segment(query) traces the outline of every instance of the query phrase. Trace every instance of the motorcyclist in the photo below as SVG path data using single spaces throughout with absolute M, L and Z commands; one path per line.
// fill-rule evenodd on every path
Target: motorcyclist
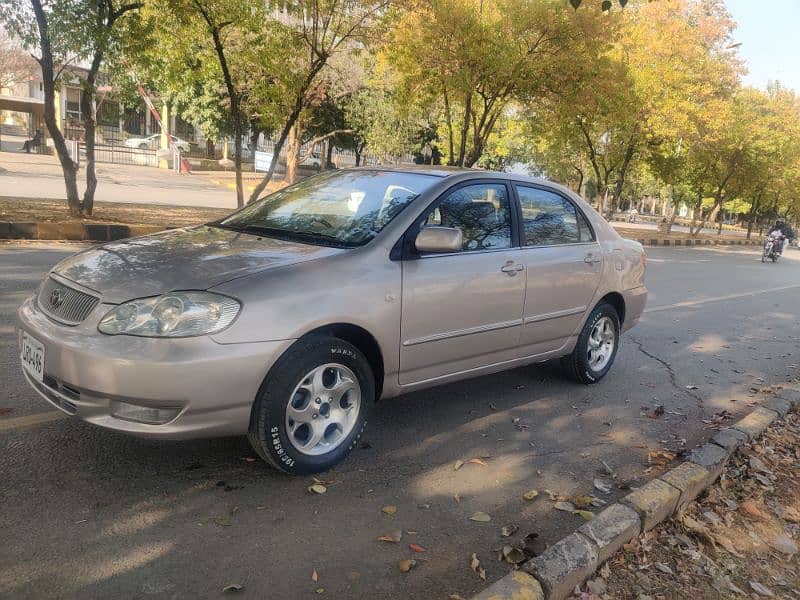
M 773 227 L 770 228 L 769 237 L 778 239 L 778 252 L 782 253 L 785 240 L 792 240 L 795 236 L 793 229 L 782 220 L 778 219 Z

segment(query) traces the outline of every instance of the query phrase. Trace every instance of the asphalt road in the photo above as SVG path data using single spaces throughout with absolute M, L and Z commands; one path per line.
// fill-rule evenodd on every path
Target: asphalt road
M 596 476 L 611 482 L 603 462 L 616 473 L 617 482 L 642 482 L 656 473 L 647 466 L 648 450 L 689 448 L 711 436 L 714 416 L 726 410 L 737 416 L 762 397 L 750 390 L 797 377 L 800 360 L 800 251 L 790 249 L 779 264 L 762 264 L 754 249 L 662 249 L 650 250 L 649 307 L 641 323 L 625 337 L 613 371 L 602 383 L 588 388 L 565 381 L 553 365 L 524 368 L 408 395 L 382 404 L 366 432 L 366 442 L 344 464 L 322 476 L 329 488 L 323 496 L 306 492 L 313 479 L 279 475 L 255 460 L 244 438 L 172 443 L 141 441 L 61 417 L 26 387 L 19 371 L 12 313 L 52 264 L 75 248 L 62 245 L 2 245 L 0 255 L 0 598 L 205 598 L 221 596 L 226 584 L 242 584 L 242 598 L 292 599 L 296 598 L 445 599 L 452 593 L 467 597 L 485 585 L 469 568 L 470 554 L 477 553 L 491 582 L 509 571 L 493 551 L 504 544 L 499 528 L 511 523 L 521 526 L 512 543 L 536 532 L 541 543 L 553 542 L 581 525 L 580 517 L 554 510 L 544 489 L 564 494 L 590 493 Z M 426 547 L 413 571 L 400 574 L 397 561 L 412 556 L 408 542 Z M 399 545 L 376 541 L 377 536 L 403 530 Z M 640 407 L 665 406 L 664 416 L 648 419 Z M 522 494 L 533 487 L 543 492 L 533 503 L 522 500 Z M 487 524 L 468 519 L 477 510 L 491 515 Z M 485 464 L 469 463 L 456 471 L 453 464 L 480 456 Z M 627 492 L 617 489 L 603 498 L 610 502 Z M 387 504 L 398 507 L 394 517 L 380 512 Z

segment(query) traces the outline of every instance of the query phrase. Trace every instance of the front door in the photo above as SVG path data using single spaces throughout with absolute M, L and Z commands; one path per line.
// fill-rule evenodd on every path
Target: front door
M 521 331 L 526 275 L 520 260 L 521 251 L 515 244 L 509 189 L 503 182 L 468 183 L 446 193 L 432 205 L 421 224 L 457 227 L 464 233 L 461 252 L 417 256 L 403 262 L 402 307 L 400 361 L 400 384 L 407 385 L 447 376 L 515 359 Z
M 590 226 L 578 207 L 565 197 L 553 191 L 519 184 L 515 187 L 521 205 L 523 237 L 522 261 L 527 269 L 527 283 L 520 348 L 520 356 L 527 357 L 557 351 L 565 345 L 571 336 L 577 333 L 598 287 L 602 271 L 603 255 Z

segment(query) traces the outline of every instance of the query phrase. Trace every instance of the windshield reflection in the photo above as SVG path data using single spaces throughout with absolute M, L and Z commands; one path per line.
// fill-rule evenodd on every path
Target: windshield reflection
M 361 246 L 369 242 L 409 204 L 440 178 L 432 175 L 386 171 L 346 171 L 322 174 L 305 180 L 263 198 L 215 224 L 220 227 L 263 236 L 291 239 L 314 244 L 350 247 Z

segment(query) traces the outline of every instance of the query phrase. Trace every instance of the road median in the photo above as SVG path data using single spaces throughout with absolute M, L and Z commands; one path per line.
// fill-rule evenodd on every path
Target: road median
M 784 389 L 727 429 L 722 429 L 707 443 L 691 452 L 688 460 L 628 494 L 617 503 L 610 506 L 575 532 L 569 534 L 537 556 L 522 564 L 520 570 L 528 576 L 520 576 L 520 571 L 513 571 L 477 595 L 471 600 L 511 600 L 517 598 L 556 600 L 570 597 L 603 563 L 616 554 L 624 545 L 676 515 L 682 514 L 686 507 L 716 482 L 729 460 L 743 444 L 755 441 L 775 422 L 800 406 L 800 389 Z

